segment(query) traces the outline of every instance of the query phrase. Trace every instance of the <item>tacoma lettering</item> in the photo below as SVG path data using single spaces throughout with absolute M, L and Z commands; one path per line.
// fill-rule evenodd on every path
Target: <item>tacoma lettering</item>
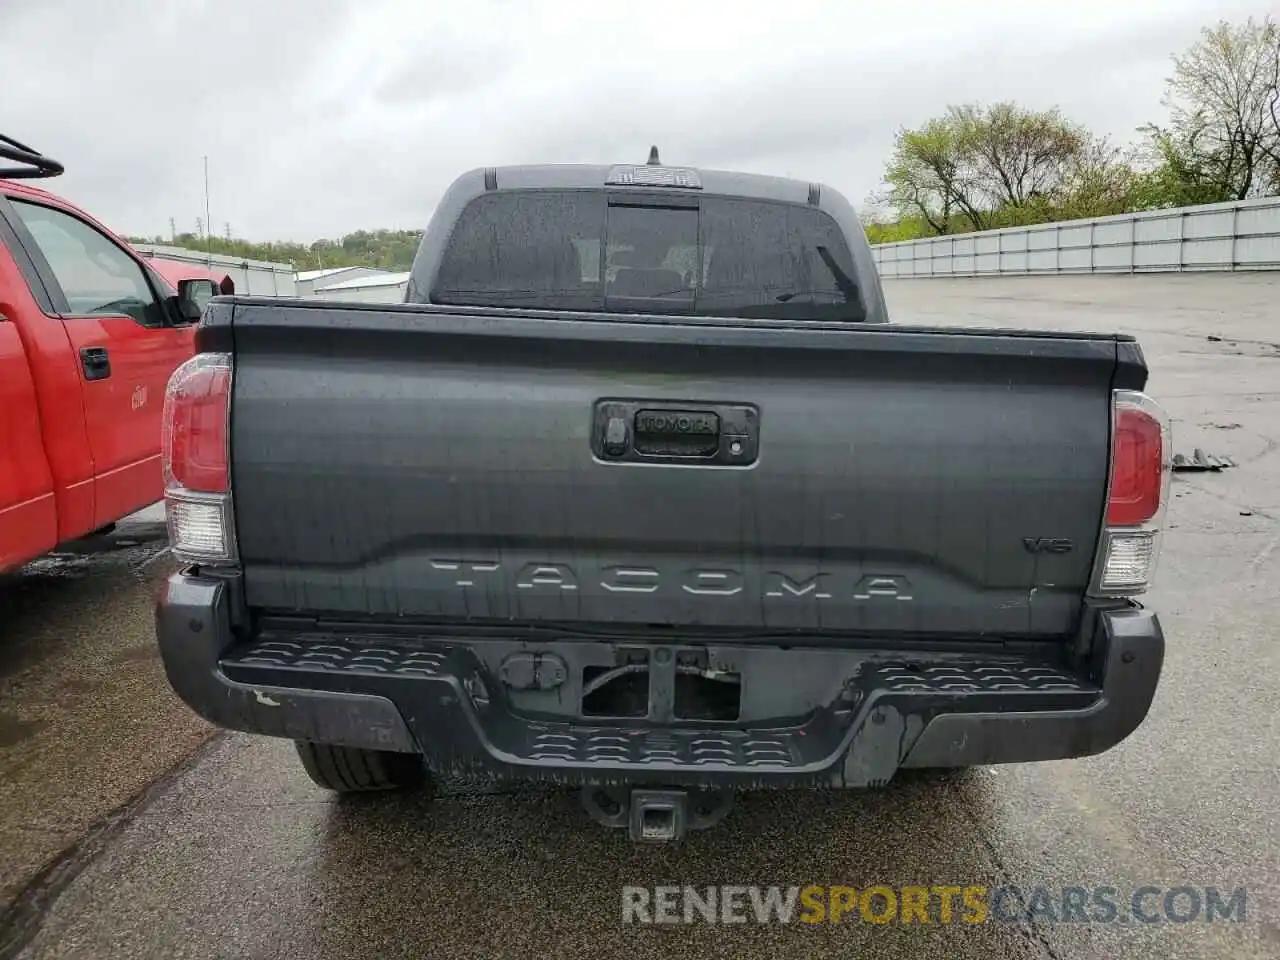
M 830 575 L 823 573 L 817 573 L 805 580 L 794 580 L 786 574 L 774 571 L 770 571 L 766 576 L 768 585 L 765 592 L 766 597 L 779 597 L 788 596 L 799 597 L 809 595 L 819 599 L 827 599 L 831 597 L 831 593 L 822 588 L 822 579 Z
M 530 563 L 523 568 L 517 578 L 516 586 L 520 589 L 532 589 L 536 587 L 551 587 L 566 591 L 578 590 L 575 574 L 570 567 L 562 564 L 539 563 Z
M 601 581 L 601 585 L 606 591 L 615 592 L 652 593 L 659 589 L 659 572 L 654 568 L 613 566 L 604 568 L 602 572 L 607 578 Z
M 747 594 L 748 578 L 742 571 L 729 568 L 697 568 L 665 572 L 654 566 L 617 564 L 579 572 L 567 564 L 548 561 L 536 561 L 522 564 L 513 578 L 516 589 L 538 593 L 555 593 L 578 590 L 584 581 L 594 581 L 607 593 L 649 595 L 679 591 L 696 596 L 729 597 Z M 843 577 L 833 571 L 818 571 L 802 576 L 776 570 L 767 570 L 760 573 L 760 597 L 788 601 L 827 601 L 839 597 L 861 601 L 909 601 L 914 598 L 908 577 L 897 574 L 877 573 Z M 490 589 L 503 583 L 502 564 L 492 561 L 454 560 L 430 560 L 432 569 L 450 574 L 453 585 L 464 588 L 478 586 Z
M 911 601 L 910 586 L 906 578 L 901 576 L 869 574 L 862 577 L 858 582 L 854 589 L 853 595 L 855 599 L 868 600 L 877 597 L 884 597 L 904 601 Z
M 688 579 L 682 586 L 687 593 L 703 595 L 735 595 L 743 590 L 742 575 L 736 571 L 728 570 L 692 570 L 687 572 Z
M 430 563 L 434 569 L 456 573 L 455 584 L 459 586 L 474 586 L 478 574 L 489 574 L 499 570 L 499 564 L 495 562 L 471 562 L 438 560 Z

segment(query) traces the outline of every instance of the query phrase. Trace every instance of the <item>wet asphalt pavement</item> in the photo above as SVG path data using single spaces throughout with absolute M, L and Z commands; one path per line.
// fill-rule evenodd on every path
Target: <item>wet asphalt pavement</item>
M 572 794 L 539 789 L 497 790 L 484 784 L 442 783 L 436 795 L 336 800 L 309 784 L 287 743 L 226 734 L 214 736 L 167 692 L 153 646 L 150 615 L 154 583 L 169 567 L 154 528 L 95 557 L 51 559 L 0 587 L 0 885 L 11 906 L 0 918 L 0 957 L 697 957 L 1280 958 L 1280 654 L 1280 275 L 890 282 L 887 292 L 897 321 L 1131 331 L 1138 335 L 1154 372 L 1149 389 L 1175 416 L 1175 449 L 1230 455 L 1239 466 L 1218 474 L 1177 475 L 1158 584 L 1147 601 L 1159 611 L 1170 644 L 1153 712 L 1133 737 L 1099 758 L 989 769 L 941 780 L 912 777 L 873 792 L 760 794 L 744 797 L 725 823 L 674 848 L 638 848 L 586 821 Z M 666 884 L 978 885 L 1247 887 L 1246 922 L 898 924 L 634 926 L 620 923 L 622 886 Z
M 11 901 L 33 877 L 88 833 L 108 813 L 131 799 L 200 744 L 213 731 L 168 694 L 152 632 L 152 586 L 169 570 L 162 511 L 151 508 L 105 536 L 29 565 L 21 574 L 0 578 L 0 904 Z

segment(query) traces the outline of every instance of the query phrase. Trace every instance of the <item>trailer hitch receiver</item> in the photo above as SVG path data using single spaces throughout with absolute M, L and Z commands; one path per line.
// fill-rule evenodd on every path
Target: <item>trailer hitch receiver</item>
M 669 843 L 679 841 L 690 830 L 704 829 L 720 822 L 731 810 L 733 803 L 733 791 L 665 788 L 585 787 L 581 795 L 582 803 L 590 816 L 603 825 L 615 828 L 626 828 L 631 839 L 640 843 Z
M 638 842 L 666 843 L 681 839 L 686 831 L 687 815 L 687 796 L 684 790 L 637 790 L 632 791 L 630 807 L 629 832 L 632 840 Z

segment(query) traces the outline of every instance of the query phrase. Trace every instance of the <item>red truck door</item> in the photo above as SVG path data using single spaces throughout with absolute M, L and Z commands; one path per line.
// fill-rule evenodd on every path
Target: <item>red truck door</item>
M 162 498 L 160 456 L 160 423 L 165 386 L 173 370 L 193 352 L 194 326 L 171 326 L 160 295 L 140 260 L 97 225 L 73 211 L 46 202 L 10 196 L 11 206 L 27 233 L 32 256 L 54 302 L 77 363 L 88 438 L 95 472 L 95 524 L 103 526 Z
M 33 527 L 28 521 L 11 520 L 8 537 L 0 543 L 0 551 L 10 566 L 37 557 L 62 542 L 85 534 L 95 527 L 93 462 L 90 454 L 78 373 L 65 329 L 54 313 L 53 301 L 26 247 L 17 234 L 7 194 L 23 189 L 0 181 L 0 310 L 5 316 L 3 355 L 5 359 L 0 395 L 5 398 L 0 413 L 11 425 L 7 440 L 0 444 L 0 462 L 9 464 L 0 474 L 0 487 L 6 487 L 15 519 L 19 502 L 43 516 L 47 503 L 33 504 L 22 498 L 26 492 L 38 497 L 37 487 L 25 485 L 31 478 L 49 475 L 57 527 L 52 535 L 36 534 L 36 527 L 43 529 L 43 519 Z
M 53 547 L 58 541 L 58 517 L 53 482 L 44 449 L 35 390 L 23 345 L 16 324 L 8 314 L 15 310 L 6 294 L 5 285 L 15 272 L 0 269 L 0 570 L 15 566 Z M 8 255 L 0 243 L 0 259 Z

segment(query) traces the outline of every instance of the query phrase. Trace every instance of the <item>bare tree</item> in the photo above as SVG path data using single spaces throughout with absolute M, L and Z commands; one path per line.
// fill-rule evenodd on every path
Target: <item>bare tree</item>
M 1270 193 L 1280 193 L 1280 30 L 1273 21 L 1267 24 L 1270 28 L 1264 36 L 1264 42 L 1267 48 L 1266 56 L 1270 64 L 1270 76 L 1267 112 L 1271 122 L 1261 147 L 1270 162 Z
M 1054 219 L 1089 218 L 1123 213 L 1131 209 L 1132 195 L 1135 179 L 1131 152 L 1114 145 L 1105 138 L 1095 138 L 1087 141 L 1068 163 L 1054 198 L 1052 213 Z
M 1243 199 L 1265 192 L 1274 181 L 1280 148 L 1280 122 L 1277 101 L 1280 74 L 1276 59 L 1280 33 L 1271 15 L 1259 22 L 1251 18 L 1241 26 L 1223 22 L 1202 31 L 1200 40 L 1185 53 L 1174 58 L 1174 73 L 1169 79 L 1164 103 L 1170 108 L 1170 130 L 1148 129 L 1166 137 L 1202 175 L 1220 185 L 1226 198 Z
M 948 115 L 964 148 L 973 159 L 979 185 L 992 208 L 1023 207 L 1036 200 L 1049 197 L 1059 191 L 1068 172 L 1086 146 L 1088 137 L 1082 128 L 1066 120 L 1058 110 L 1036 111 L 1004 101 L 984 108 L 974 105 L 950 107 Z

